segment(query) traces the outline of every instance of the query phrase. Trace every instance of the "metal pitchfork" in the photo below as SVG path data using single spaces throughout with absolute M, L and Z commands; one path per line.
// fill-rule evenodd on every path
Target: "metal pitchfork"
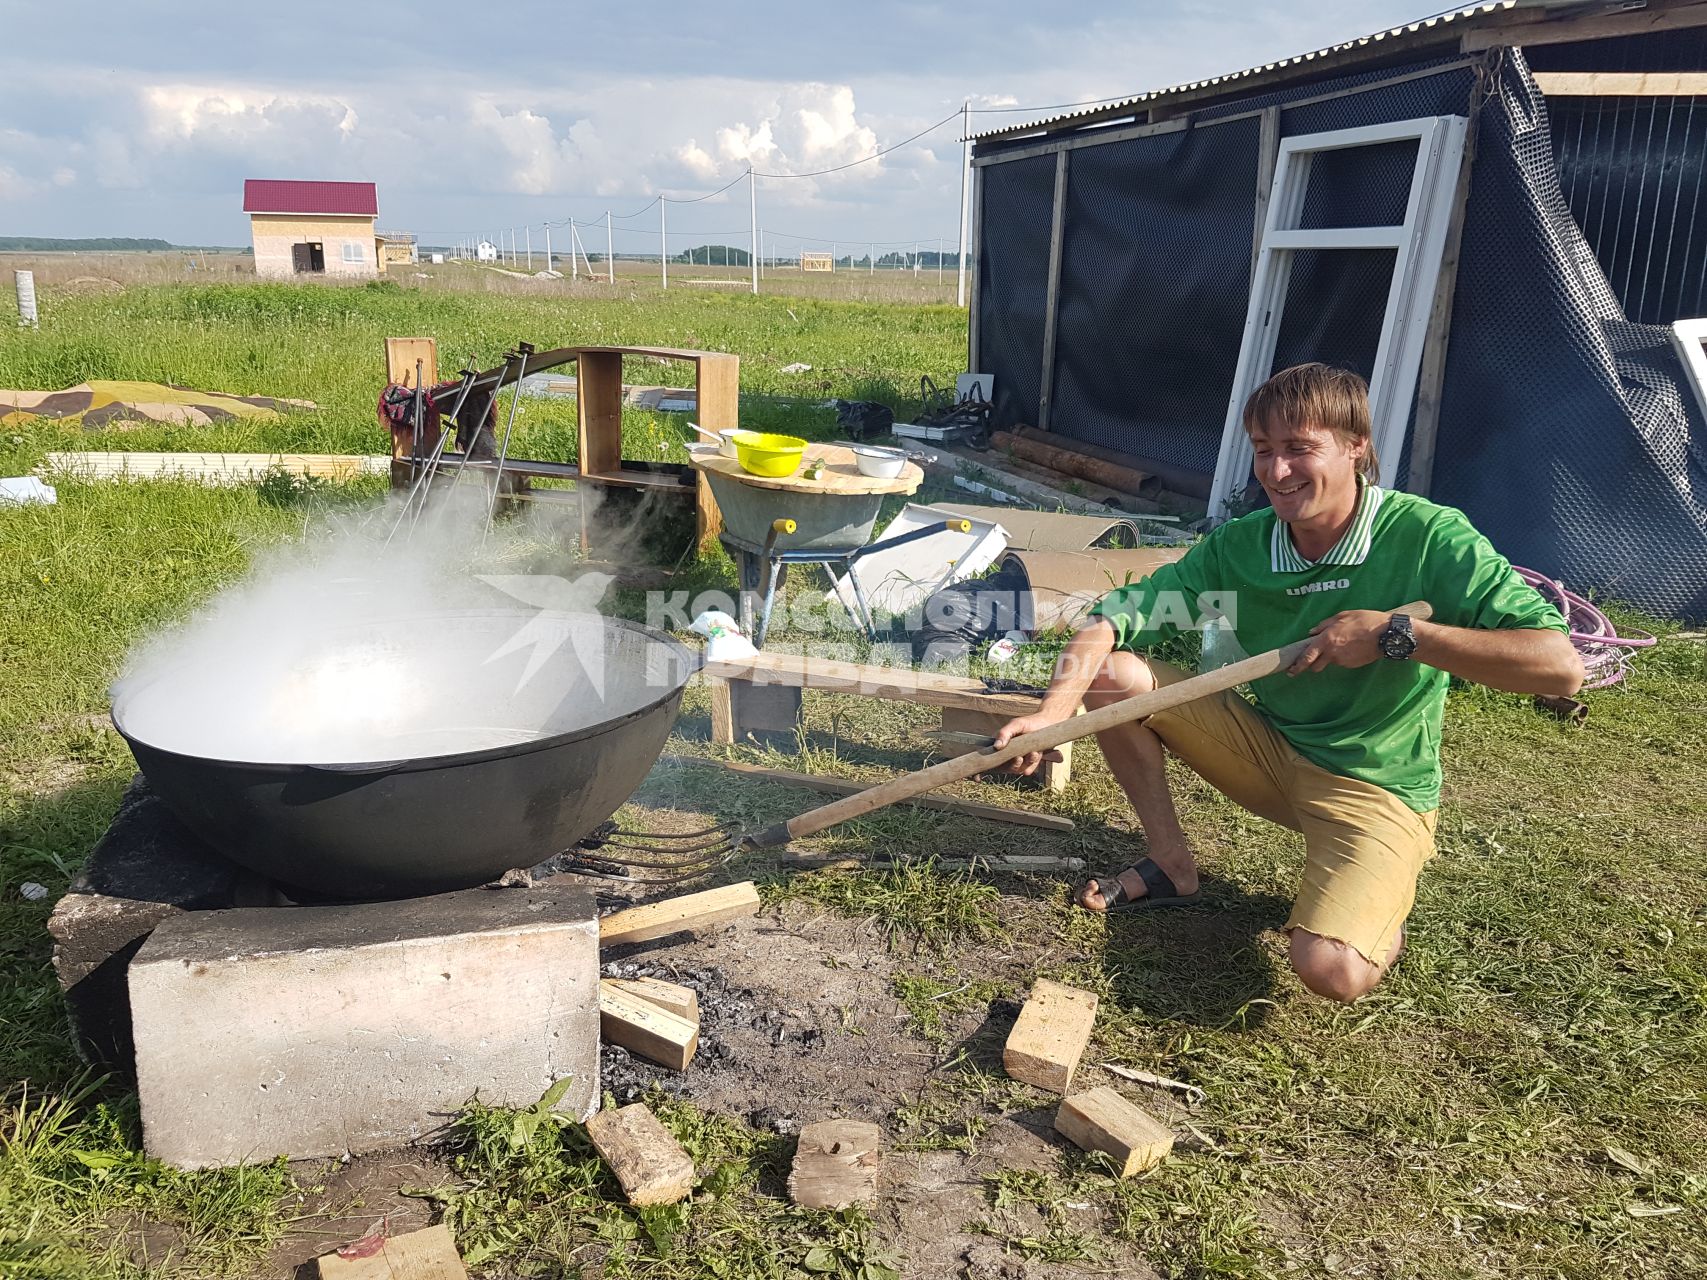
M 891 780 L 757 831 L 743 831 L 738 823 L 728 822 L 683 835 L 615 831 L 600 841 L 599 848 L 614 851 L 609 861 L 597 853 L 575 854 L 565 859 L 565 870 L 609 873 L 616 862 L 648 873 L 630 878 L 656 884 L 673 884 L 699 878 L 749 852 L 780 847 L 866 814 L 916 797 L 951 782 L 967 779 L 1031 752 L 1041 752 L 1108 729 L 1129 723 L 1288 669 L 1313 641 L 1309 636 L 1288 645 L 1068 719 L 1049 727 L 1016 737 L 1000 750 L 991 745 Z M 1432 606 L 1420 600 L 1391 610 L 1425 622 L 1432 616 Z

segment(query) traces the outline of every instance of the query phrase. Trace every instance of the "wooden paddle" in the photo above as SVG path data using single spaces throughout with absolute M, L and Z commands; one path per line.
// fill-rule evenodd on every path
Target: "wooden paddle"
M 948 784 L 987 772 L 1028 753 L 1046 751 L 1065 743 L 1162 712 L 1208 695 L 1287 670 L 1315 638 L 1306 637 L 1291 644 L 1061 721 L 1057 724 L 1016 737 L 999 750 L 991 746 L 950 759 L 881 784 L 741 838 L 740 845 L 750 848 L 774 848 Z M 1420 600 L 1391 610 L 1418 620 L 1429 620 L 1433 608 Z

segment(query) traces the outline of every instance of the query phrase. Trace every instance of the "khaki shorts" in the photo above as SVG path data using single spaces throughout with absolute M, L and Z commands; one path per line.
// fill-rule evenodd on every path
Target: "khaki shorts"
M 1300 889 L 1285 929 L 1299 928 L 1347 943 L 1372 962 L 1383 963 L 1412 907 L 1418 874 L 1433 853 L 1437 811 L 1417 814 L 1392 793 L 1370 783 L 1332 773 L 1304 759 L 1250 702 L 1229 690 L 1153 715 L 1146 722 L 1170 750 L 1208 783 L 1251 812 L 1305 835 L 1306 861 Z M 1148 663 L 1160 686 L 1186 679 L 1186 673 L 1159 661 Z

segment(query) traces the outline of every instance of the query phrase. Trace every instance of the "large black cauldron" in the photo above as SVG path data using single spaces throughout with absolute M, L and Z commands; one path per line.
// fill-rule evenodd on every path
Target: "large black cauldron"
M 394 898 L 475 886 L 571 847 L 619 808 L 653 766 L 671 728 L 695 655 L 669 636 L 638 624 L 588 615 L 485 611 L 411 617 L 346 627 L 321 636 L 283 636 L 252 651 L 166 664 L 123 681 L 114 693 L 113 718 L 152 787 L 195 832 L 233 860 L 282 883 L 341 898 Z

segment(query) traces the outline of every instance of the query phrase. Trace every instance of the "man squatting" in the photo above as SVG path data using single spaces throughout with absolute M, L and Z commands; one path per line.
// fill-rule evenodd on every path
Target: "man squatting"
M 1291 965 L 1308 990 L 1347 1003 L 1372 990 L 1400 955 L 1419 871 L 1434 852 L 1443 714 L 1450 676 L 1517 693 L 1571 695 L 1585 677 L 1563 618 L 1457 510 L 1378 487 L 1367 388 L 1356 374 L 1311 363 L 1277 373 L 1244 406 L 1243 423 L 1254 447 L 1254 474 L 1272 505 L 1220 525 L 1176 561 L 1104 597 L 1066 646 L 1038 711 L 1004 725 L 994 745 L 1061 720 L 1186 678 L 1184 672 L 1136 653 L 1204 620 L 1205 602 L 1219 600 L 1241 650 L 1253 654 L 1282 646 L 1307 632 L 1314 640 L 1287 671 L 1252 682 L 1250 699 L 1224 691 L 1097 735 L 1101 750 L 1141 822 L 1149 854 L 1113 878 L 1089 880 L 1077 893 L 1078 905 L 1097 912 L 1189 903 L 1198 897 L 1199 872 L 1170 795 L 1165 769 L 1167 751 L 1245 809 L 1304 834 L 1307 864 L 1287 925 Z M 1433 606 L 1431 622 L 1385 611 L 1415 599 Z M 1035 773 L 1042 756 L 1031 752 L 1006 767 L 1021 774 Z

